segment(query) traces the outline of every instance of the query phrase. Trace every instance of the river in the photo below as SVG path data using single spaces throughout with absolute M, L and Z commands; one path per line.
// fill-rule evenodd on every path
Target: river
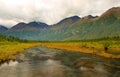
M 17 60 L 18 61 L 10 61 L 9 63 L 5 63 L 0 66 L 0 77 L 120 77 L 120 70 L 119 68 L 115 68 L 120 66 L 120 60 L 114 59 L 107 59 L 93 55 L 86 54 L 74 52 L 71 52 L 64 50 L 53 49 L 44 47 L 34 47 L 36 48 L 32 48 L 28 49 L 23 53 L 16 56 Z

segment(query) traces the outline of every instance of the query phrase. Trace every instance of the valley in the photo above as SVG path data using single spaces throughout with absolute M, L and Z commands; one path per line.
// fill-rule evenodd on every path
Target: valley
M 102 15 L 98 16 L 94 16 L 90 15 L 82 17 L 76 16 L 74 16 L 68 17 L 62 20 L 57 23 L 50 25 L 47 24 L 39 21 L 33 21 L 25 23 L 26 22 L 20 22 L 16 24 L 9 28 L 5 27 L 4 25 L 0 25 L 0 77 L 32 77 L 57 77 L 55 76 L 62 77 L 119 77 L 120 75 L 120 21 L 120 7 L 113 7 L 102 14 Z M 8 75 L 3 72 L 7 71 L 9 75 Z

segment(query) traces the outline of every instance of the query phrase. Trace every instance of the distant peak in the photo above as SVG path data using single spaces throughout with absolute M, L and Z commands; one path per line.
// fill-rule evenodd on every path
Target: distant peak
M 113 10 L 119 11 L 120 9 L 120 7 L 111 7 L 113 8 L 109 9 L 110 10 L 108 11 Z
M 3 27 L 1 24 L 0 27 Z
M 86 16 L 88 17 L 91 18 L 95 18 L 91 15 Z
M 117 18 L 120 18 L 120 7 L 114 7 L 108 10 L 104 13 L 100 16 L 103 17 L 113 16 Z
M 64 18 L 64 19 L 57 23 L 52 25 L 53 26 L 68 26 L 73 24 L 79 20 L 81 18 L 78 16 L 72 16 L 70 17 Z
M 8 28 L 2 25 L 0 25 L 0 28 L 4 28 L 8 29 Z
M 44 24 L 46 23 L 35 21 L 31 21 L 33 22 L 29 22 L 28 24 Z
M 93 19 L 98 17 L 99 16 L 95 16 L 89 15 L 84 17 L 81 19 L 86 20 Z
M 8 28 L 2 25 L 0 25 L 0 33 L 5 31 L 9 29 Z
M 15 25 L 26 25 L 26 23 L 22 22 L 19 23 Z
M 68 18 L 76 19 L 80 19 L 80 17 L 78 16 L 73 16 Z
M 50 26 L 47 24 L 42 22 L 32 21 L 33 22 L 30 22 L 26 25 L 33 26 L 44 26 L 42 27 Z

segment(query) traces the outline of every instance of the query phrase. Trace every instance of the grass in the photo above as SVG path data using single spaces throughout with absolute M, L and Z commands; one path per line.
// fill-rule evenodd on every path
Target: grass
M 48 47 L 49 48 L 53 48 L 67 50 L 77 52 L 85 53 L 89 54 L 96 55 L 108 58 L 120 58 L 120 42 L 119 41 L 115 41 L 111 40 L 113 41 L 109 40 L 111 41 L 103 41 L 89 42 L 58 42 L 44 43 L 41 45 Z M 107 51 L 106 49 L 107 46 Z
M 53 48 L 66 50 L 76 52 L 85 53 L 89 54 L 96 55 L 108 58 L 118 58 L 119 60 L 120 56 L 120 41 L 116 40 L 118 41 L 113 40 L 107 41 L 102 40 L 104 41 L 96 41 L 92 42 L 92 41 L 83 42 L 77 41 L 79 42 L 25 42 L 27 43 L 23 42 L 18 42 L 12 41 L 14 42 L 6 41 L 0 41 L 0 62 L 7 60 L 15 60 L 16 55 L 23 52 L 26 49 L 37 46 L 44 46 L 49 48 Z M 107 47 L 107 50 L 104 49 Z
M 23 52 L 24 50 L 32 47 L 39 46 L 40 45 L 39 41 L 38 43 L 31 43 L 33 42 L 29 43 L 23 43 L 17 42 L 13 42 L 3 41 L 5 42 L 0 42 L 0 62 L 2 62 L 6 60 L 15 60 L 16 55 Z

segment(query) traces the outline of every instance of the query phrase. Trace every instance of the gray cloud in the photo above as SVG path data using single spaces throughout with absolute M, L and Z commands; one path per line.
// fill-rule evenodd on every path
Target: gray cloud
M 64 18 L 75 15 L 81 16 L 85 16 L 90 14 L 95 15 L 100 15 L 108 9 L 112 7 L 120 6 L 120 0 L 0 0 L 0 24 L 5 25 L 9 27 L 14 25 L 18 23 L 18 22 L 22 22 L 39 21 L 44 22 L 49 24 L 53 24 L 59 21 Z

